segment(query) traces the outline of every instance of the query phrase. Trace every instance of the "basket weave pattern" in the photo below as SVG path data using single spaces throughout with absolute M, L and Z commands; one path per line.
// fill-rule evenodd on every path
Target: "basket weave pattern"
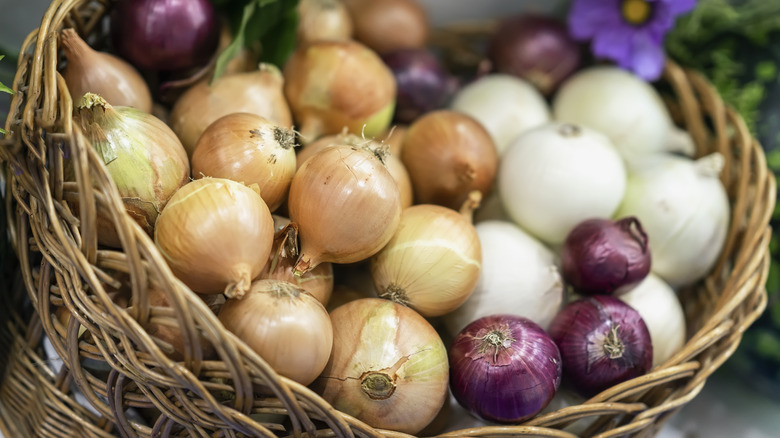
M 394 432 L 377 430 L 334 409 L 309 389 L 278 375 L 256 354 L 223 327 L 211 310 L 172 274 L 149 236 L 129 218 L 104 165 L 72 120 L 73 102 L 60 72 L 63 60 L 58 48 L 59 31 L 70 26 L 98 48 L 105 39 L 105 18 L 112 1 L 54 0 L 44 16 L 40 28 L 31 33 L 22 46 L 6 130 L 10 132 L 0 144 L 0 158 L 6 162 L 9 232 L 21 266 L 24 290 L 36 312 L 31 321 L 12 316 L 0 339 L 9 352 L 0 391 L 0 413 L 24 436 L 60 437 L 65 436 L 220 436 L 224 437 L 298 435 L 307 432 L 320 436 L 402 436 Z M 700 75 L 669 62 L 661 85 L 674 119 L 693 136 L 699 156 L 717 150 L 727 159 L 722 178 L 733 207 L 727 243 L 714 271 L 700 284 L 681 292 L 688 323 L 688 341 L 682 351 L 648 374 L 614 387 L 584 403 L 543 415 L 517 426 L 483 428 L 451 432 L 448 436 L 520 435 L 554 437 L 575 436 L 561 429 L 578 418 L 595 418 L 585 434 L 598 437 L 651 436 L 675 412 L 700 392 L 708 377 L 734 352 L 745 329 L 760 315 L 766 304 L 765 282 L 769 265 L 769 219 L 775 203 L 775 182 L 765 163 L 763 152 L 738 115 L 724 104 L 713 87 Z M 181 327 L 186 348 L 184 361 L 174 363 L 144 328 L 151 322 Z M 122 243 L 122 250 L 108 250 L 97 246 L 97 215 L 112 219 Z M 57 374 L 42 365 L 38 341 L 44 333 L 66 365 Z M 150 284 L 164 291 L 172 308 L 149 307 L 147 298 Z M 128 287 L 131 293 L 130 308 L 119 307 L 110 299 L 111 291 Z M 216 347 L 218 360 L 204 361 L 198 341 L 200 334 Z M 75 386 L 97 410 L 97 415 L 74 402 L 69 388 Z M 127 408 L 156 413 L 147 424 L 129 418 Z M 75 168 L 76 181 L 63 182 L 63 169 L 69 161 Z M 57 308 L 65 306 L 72 316 L 66 326 L 54 314 Z M 108 371 L 90 366 L 96 360 L 109 363 Z M 79 201 L 78 214 L 73 208 L 73 200 Z

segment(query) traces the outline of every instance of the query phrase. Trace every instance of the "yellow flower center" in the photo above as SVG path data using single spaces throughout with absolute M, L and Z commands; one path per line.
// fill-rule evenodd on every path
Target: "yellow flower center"
M 644 24 L 650 17 L 652 10 L 652 6 L 646 0 L 622 0 L 621 11 L 625 20 L 631 24 L 638 25 Z

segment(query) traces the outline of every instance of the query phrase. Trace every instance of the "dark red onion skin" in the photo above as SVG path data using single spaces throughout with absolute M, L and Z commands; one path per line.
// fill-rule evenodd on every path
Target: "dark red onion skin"
M 616 221 L 605 219 L 589 219 L 578 224 L 567 236 L 561 253 L 562 273 L 565 280 L 578 292 L 585 295 L 602 294 L 619 295 L 629 291 L 646 277 L 651 269 L 651 255 L 648 243 L 648 237 L 637 217 L 629 216 Z
M 532 14 L 520 14 L 502 20 L 488 43 L 487 54 L 494 71 L 515 75 L 531 82 L 545 95 L 551 95 L 559 85 L 580 67 L 582 55 L 581 45 L 571 37 L 564 22 L 557 18 Z
M 487 316 L 474 321 L 463 329 L 455 338 L 449 350 L 450 376 L 450 388 L 458 403 L 473 414 L 485 420 L 502 423 L 517 423 L 533 417 L 546 407 L 552 399 L 560 384 L 562 373 L 560 353 L 550 336 L 537 324 L 523 317 L 507 314 Z M 496 347 L 487 340 L 490 333 L 502 335 L 493 338 L 499 346 Z
M 216 51 L 219 40 L 219 20 L 210 0 L 118 0 L 112 13 L 110 25 L 112 42 L 119 55 L 141 69 L 151 71 L 178 71 L 203 66 L 208 63 Z
M 411 123 L 423 114 L 438 109 L 445 108 L 458 86 L 458 80 L 449 74 L 432 51 L 425 48 L 417 48 L 413 49 L 403 49 L 382 54 L 382 59 L 392 72 L 396 80 L 397 86 L 397 94 L 395 114 L 395 121 L 402 123 Z
M 613 386 L 644 374 L 651 369 L 653 352 L 650 335 L 645 323 L 637 311 L 619 299 L 608 295 L 594 295 L 570 303 L 561 310 L 553 320 L 548 331 L 560 351 L 563 362 L 563 379 L 584 397 L 591 397 Z M 611 345 L 614 355 L 611 359 L 605 349 L 605 345 Z M 603 342 L 609 338 L 614 338 L 612 343 Z

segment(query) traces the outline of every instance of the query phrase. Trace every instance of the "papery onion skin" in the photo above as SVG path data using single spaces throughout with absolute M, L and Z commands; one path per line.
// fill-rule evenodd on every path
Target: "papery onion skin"
M 651 263 L 651 256 L 648 244 L 648 238 L 639 220 L 632 215 L 615 221 L 608 219 L 589 219 L 578 224 L 567 236 L 561 254 L 562 269 L 564 277 L 580 294 L 610 294 L 619 295 L 626 292 L 643 280 L 650 273 Z
M 192 171 L 194 179 L 205 176 L 231 179 L 246 185 L 258 184 L 261 196 L 271 211 L 275 210 L 286 200 L 292 178 L 296 170 L 295 135 L 291 129 L 276 125 L 258 114 L 236 112 L 226 115 L 213 122 L 201 135 L 192 154 Z
M 226 328 L 244 341 L 280 374 L 306 386 L 314 381 L 327 364 L 333 345 L 333 329 L 328 313 L 320 302 L 302 289 L 290 283 L 277 280 L 262 279 L 254 282 L 245 296 L 241 299 L 230 299 L 223 306 L 219 314 L 219 319 Z
M 173 107 L 169 118 L 171 127 L 181 140 L 189 156 L 191 157 L 198 140 L 207 127 L 216 120 L 228 114 L 238 112 L 246 112 L 259 115 L 282 127 L 292 128 L 292 115 L 283 93 L 283 77 L 278 68 L 270 64 L 261 64 L 256 71 L 223 75 L 210 84 L 208 80 L 202 80 L 190 88 L 179 97 Z
M 311 387 L 335 408 L 359 419 L 375 428 L 388 429 L 410 434 L 417 433 L 433 420 L 447 398 L 448 373 L 447 350 L 435 330 L 427 321 L 413 310 L 391 301 L 374 298 L 363 298 L 342 305 L 331 312 L 334 334 L 333 352 L 325 369 Z
M 267 206 L 258 193 L 238 182 L 220 178 L 203 178 L 188 183 L 176 192 L 158 219 L 155 230 L 154 241 L 174 274 L 195 292 L 206 294 L 224 293 L 230 298 L 243 296 L 250 286 L 252 280 L 260 274 L 268 259 L 273 241 L 273 220 Z
M 562 373 L 561 356 L 556 345 L 547 333 L 535 323 L 525 318 L 509 314 L 500 314 L 483 317 L 466 326 L 456 337 L 449 349 L 450 377 L 450 389 L 460 404 L 474 414 L 486 420 L 503 423 L 517 423 L 533 417 L 548 405 L 560 385 Z
M 564 377 L 582 396 L 591 397 L 615 385 L 645 374 L 652 367 L 653 349 L 650 335 L 646 325 L 637 311 L 619 299 L 608 295 L 594 295 L 570 303 L 562 309 L 554 319 L 548 331 L 558 347 L 562 356 Z
M 436 204 L 457 210 L 463 205 L 472 191 L 477 190 L 485 197 L 491 192 L 498 167 L 498 155 L 493 139 L 480 123 L 470 116 L 459 112 L 447 110 L 439 110 L 425 114 L 410 126 L 404 140 L 401 158 L 411 178 L 415 202 L 419 204 Z
M 345 0 L 344 2 L 350 13 L 354 26 L 354 38 L 380 54 L 401 49 L 424 47 L 427 42 L 429 31 L 428 14 L 424 6 L 417 0 Z
M 365 147 L 341 145 L 326 148 L 305 161 L 293 178 L 288 201 L 290 220 L 298 226 L 301 249 L 299 259 L 294 269 L 298 276 L 324 262 L 341 263 L 353 263 L 369 258 L 380 250 L 391 238 L 400 221 L 401 209 L 401 200 L 398 186 L 375 150 Z

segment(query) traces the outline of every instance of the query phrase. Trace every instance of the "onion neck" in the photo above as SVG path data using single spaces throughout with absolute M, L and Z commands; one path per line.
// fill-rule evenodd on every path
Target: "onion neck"
M 238 299 L 242 299 L 250 287 L 252 280 L 251 269 L 246 265 L 237 266 L 234 271 L 235 273 L 233 277 L 234 281 L 227 285 L 224 291 L 225 296 L 229 299 L 233 298 Z
M 475 340 L 477 341 L 475 354 L 467 355 L 474 359 L 482 358 L 489 361 L 492 365 L 497 366 L 508 365 L 510 361 L 507 354 L 510 348 L 514 344 L 515 340 L 508 326 L 494 327 Z
M 473 223 L 473 218 L 475 210 L 479 208 L 481 204 L 482 198 L 482 193 L 478 190 L 474 190 L 469 193 L 468 197 L 459 210 L 460 214 L 464 216 L 470 223 Z
M 718 177 L 722 171 L 725 165 L 725 157 L 720 153 L 716 152 L 697 159 L 694 165 L 698 174 L 705 177 Z
M 619 324 L 615 324 L 611 326 L 605 338 L 603 346 L 604 354 L 610 359 L 618 359 L 622 357 L 625 350 L 625 346 L 618 334 Z
M 578 126 L 573 124 L 565 123 L 559 126 L 558 131 L 561 136 L 568 138 L 579 137 L 582 133 L 582 129 Z
M 395 382 L 387 374 L 380 372 L 370 372 L 361 377 L 361 388 L 366 395 L 373 400 L 385 400 L 392 396 L 396 388 Z
M 93 50 L 78 34 L 74 29 L 70 28 L 62 31 L 61 36 L 61 42 L 68 64 L 74 64 L 84 65 L 84 60 L 93 55 Z M 74 96 L 75 98 L 79 98 L 81 96 Z
M 401 286 L 395 283 L 390 283 L 379 295 L 380 297 L 403 305 L 408 307 L 409 299 L 406 290 Z

